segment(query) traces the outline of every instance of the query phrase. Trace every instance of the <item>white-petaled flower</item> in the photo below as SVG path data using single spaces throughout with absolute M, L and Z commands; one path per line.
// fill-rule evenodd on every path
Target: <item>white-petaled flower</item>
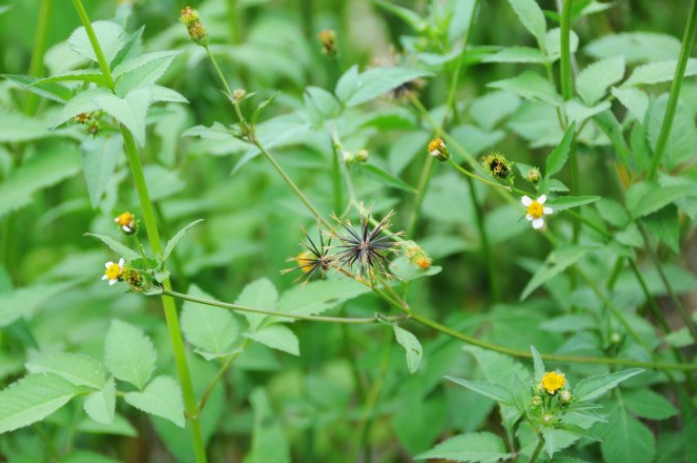
M 547 199 L 546 195 L 542 195 L 534 200 L 527 196 L 523 196 L 521 199 L 522 204 L 526 207 L 526 218 L 528 221 L 532 221 L 533 228 L 538 229 L 542 228 L 544 224 L 543 216 L 552 214 L 554 212 L 552 208 L 543 206 Z
M 115 223 L 118 224 L 122 231 L 128 235 L 135 233 L 137 226 L 134 215 L 127 211 L 117 216 L 114 220 Z
M 121 258 L 118 263 L 111 262 L 107 262 L 105 265 L 106 270 L 104 276 L 103 274 L 102 280 L 108 280 L 109 285 L 113 285 L 120 279 L 122 275 L 125 262 L 123 258 Z

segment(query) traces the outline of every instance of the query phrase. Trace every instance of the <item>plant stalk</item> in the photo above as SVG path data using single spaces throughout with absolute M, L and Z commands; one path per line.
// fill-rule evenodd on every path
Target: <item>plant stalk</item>
M 46 46 L 49 21 L 51 17 L 51 12 L 53 4 L 53 0 L 41 0 L 39 7 L 37 27 L 35 35 L 29 71 L 29 75 L 33 77 L 41 77 L 44 73 L 44 57 Z M 39 96 L 32 92 L 27 92 L 25 103 L 25 113 L 28 115 L 34 115 L 38 107 L 39 100 Z
M 528 463 L 535 463 L 539 457 L 544 447 L 544 438 L 541 436 L 538 437 L 538 442 L 533 453 L 528 461 Z

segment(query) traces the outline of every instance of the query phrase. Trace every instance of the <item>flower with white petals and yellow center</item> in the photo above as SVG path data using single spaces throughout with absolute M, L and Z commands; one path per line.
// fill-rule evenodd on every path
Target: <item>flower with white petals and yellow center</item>
M 543 206 L 547 199 L 545 194 L 540 196 L 540 197 L 534 200 L 527 196 L 523 196 L 521 199 L 522 204 L 526 207 L 526 219 L 532 222 L 533 228 L 538 229 L 542 228 L 544 224 L 543 216 L 553 214 L 553 209 L 548 207 Z
M 125 262 L 123 258 L 116 263 L 110 261 L 105 264 L 105 273 L 102 278 L 102 280 L 108 280 L 110 286 L 114 284 L 122 277 L 123 269 Z
M 135 232 L 136 226 L 135 218 L 132 213 L 127 211 L 117 216 L 114 220 L 115 223 L 119 225 L 123 232 L 127 234 L 131 234 Z

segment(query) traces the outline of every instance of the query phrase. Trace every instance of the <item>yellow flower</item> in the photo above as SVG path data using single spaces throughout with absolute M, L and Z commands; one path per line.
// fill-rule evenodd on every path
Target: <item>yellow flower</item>
M 428 146 L 428 150 L 429 154 L 438 160 L 442 162 L 446 161 L 450 158 L 450 154 L 448 149 L 444 141 L 440 138 L 435 138 L 429 142 Z
M 294 259 L 297 263 L 300 269 L 304 273 L 309 273 L 315 266 L 308 251 L 303 251 L 298 254 L 296 258 Z
M 553 372 L 546 372 L 543 377 L 541 381 L 541 385 L 544 390 L 549 394 L 553 394 L 557 391 L 563 388 L 566 383 L 565 377 L 563 373 Z
M 127 211 L 115 217 L 114 222 L 121 228 L 123 232 L 130 235 L 135 232 L 136 228 L 136 224 L 134 215 Z
M 113 285 L 121 278 L 123 271 L 124 263 L 125 263 L 124 259 L 120 259 L 118 263 L 111 262 L 107 262 L 105 265 L 106 270 L 104 276 L 103 274 L 102 280 L 108 280 L 109 285 Z
M 548 207 L 543 206 L 547 199 L 546 195 L 542 195 L 535 200 L 534 200 L 527 196 L 523 196 L 521 199 L 522 204 L 526 207 L 526 216 L 527 220 L 532 222 L 533 228 L 538 229 L 542 228 L 544 225 L 544 221 L 543 217 L 553 213 L 553 209 Z

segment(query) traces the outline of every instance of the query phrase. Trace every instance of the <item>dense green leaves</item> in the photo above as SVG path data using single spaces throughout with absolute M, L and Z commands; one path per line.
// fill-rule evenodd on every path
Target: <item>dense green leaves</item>
M 337 84 L 336 93 L 338 98 L 348 107 L 354 107 L 369 101 L 406 83 L 415 79 L 425 77 L 430 75 L 430 73 L 422 71 L 398 67 L 378 67 L 366 70 L 362 73 L 358 73 L 357 67 L 353 67 L 341 78 Z

